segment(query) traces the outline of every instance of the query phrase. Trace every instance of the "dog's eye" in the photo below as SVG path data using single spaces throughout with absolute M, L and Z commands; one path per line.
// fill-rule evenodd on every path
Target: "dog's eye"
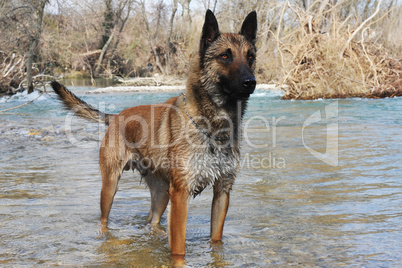
M 223 63 L 228 64 L 232 62 L 233 58 L 232 54 L 230 50 L 231 49 L 227 49 L 225 52 L 221 53 L 218 57 Z

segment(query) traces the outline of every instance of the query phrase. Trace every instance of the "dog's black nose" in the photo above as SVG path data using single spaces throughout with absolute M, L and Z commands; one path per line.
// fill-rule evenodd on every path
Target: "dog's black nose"
M 248 77 L 243 80 L 243 84 L 244 88 L 251 92 L 251 94 L 254 90 L 256 86 L 256 81 L 254 77 Z

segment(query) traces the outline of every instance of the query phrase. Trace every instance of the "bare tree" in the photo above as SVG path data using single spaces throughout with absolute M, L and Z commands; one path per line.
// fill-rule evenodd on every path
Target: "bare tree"
M 108 41 L 110 36 L 112 35 L 113 29 L 115 25 L 115 16 L 112 4 L 112 0 L 104 0 L 105 7 L 104 16 L 104 20 L 102 24 L 102 29 L 103 27 L 104 32 L 101 38 L 99 46 L 99 49 L 102 49 Z
M 178 5 L 178 0 L 173 0 L 173 4 L 172 11 L 169 24 L 169 32 L 167 36 L 166 43 L 166 74 L 170 75 L 170 53 L 171 41 L 173 30 L 175 15 L 177 11 Z
M 213 11 L 214 12 L 216 12 L 218 1 L 219 0 L 202 0 L 202 3 L 204 7 L 204 9 L 209 9 Z M 230 1 L 225 1 L 228 2 Z
M 189 23 L 191 26 L 192 21 L 190 13 L 190 4 L 191 0 L 180 0 L 179 3 L 181 4 L 182 8 L 182 17 L 184 17 Z M 172 4 L 175 5 L 175 3 Z M 173 1 L 176 2 L 178 1 Z M 176 4 L 177 6 L 177 3 Z
M 28 6 L 31 11 L 32 11 L 31 15 L 33 16 L 32 21 L 34 22 L 33 27 L 31 31 L 30 30 L 28 35 L 29 43 L 29 48 L 26 54 L 26 69 L 27 74 L 26 76 L 28 89 L 28 93 L 32 93 L 34 89 L 32 75 L 32 68 L 34 57 L 35 50 L 39 44 L 42 32 L 43 19 L 44 15 L 45 6 L 48 2 L 48 0 L 32 0 L 27 2 Z
M 120 42 L 121 36 L 121 35 L 128 20 L 132 11 L 135 0 L 130 0 L 128 1 L 127 1 L 123 4 L 119 5 L 118 11 L 117 14 L 121 19 L 120 20 L 120 25 L 116 38 L 111 55 L 109 58 L 108 62 L 108 66 L 110 66 L 110 62 L 113 58 L 117 51 L 117 48 Z M 125 16 L 124 13 L 124 9 L 125 11 Z
M 121 0 L 117 3 L 117 7 L 114 11 L 113 9 L 111 0 L 105 0 L 105 6 L 106 10 L 104 14 L 105 18 L 103 25 L 105 32 L 102 38 L 101 42 L 102 46 L 101 48 L 101 52 L 98 59 L 95 70 L 95 76 L 99 76 L 102 67 L 102 63 L 109 48 L 112 42 L 117 34 L 117 39 L 114 47 L 116 48 L 118 44 L 120 39 L 120 35 L 123 30 L 128 19 L 133 6 L 134 0 Z
M 41 38 L 42 32 L 43 19 L 46 5 L 49 0 L 21 0 L 17 1 L 3 1 L 0 3 L 3 13 L 1 20 L 3 24 L 2 32 L 3 38 L 8 36 L 8 40 L 2 40 L 2 42 L 7 41 L 9 46 L 14 47 L 22 53 L 25 54 L 26 68 L 26 76 L 28 91 L 30 94 L 34 89 L 32 75 L 33 65 L 35 54 Z
M 156 9 L 156 25 L 152 28 L 156 28 L 153 34 L 151 30 L 150 22 L 148 19 L 148 17 L 145 6 L 145 0 L 143 0 L 142 2 L 141 0 L 141 5 L 142 15 L 145 23 L 148 40 L 151 47 L 152 53 L 155 59 L 155 62 L 158 68 L 162 73 L 162 74 L 166 74 L 166 71 L 161 61 L 160 52 L 157 51 L 161 49 L 155 46 L 155 39 L 156 39 L 159 32 L 159 30 L 162 18 L 162 11 L 164 8 L 163 1 L 161 1 L 157 4 Z

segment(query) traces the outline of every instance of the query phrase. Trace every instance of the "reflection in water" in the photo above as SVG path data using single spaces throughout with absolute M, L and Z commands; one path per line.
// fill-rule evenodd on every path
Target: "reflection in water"
M 398 267 L 402 262 L 401 248 L 402 218 L 402 171 L 401 167 L 402 99 L 368 100 L 338 100 L 338 164 L 333 166 L 316 158 L 304 146 L 325 155 L 327 142 L 327 127 L 335 119 L 326 117 L 325 108 L 335 101 L 281 101 L 275 93 L 258 91 L 250 101 L 245 123 L 247 127 L 242 152 L 242 168 L 234 186 L 222 244 L 210 244 L 209 227 L 211 192 L 207 190 L 190 202 L 185 260 L 170 257 L 166 229 L 166 215 L 157 230 L 145 224 L 150 204 L 148 192 L 137 173 L 126 172 L 122 177 L 111 214 L 109 229 L 103 236 L 99 232 L 99 197 L 101 181 L 98 165 L 99 137 L 103 137 L 104 127 L 67 115 L 53 95 L 45 95 L 38 100 L 10 114 L 0 116 L 2 123 L 0 132 L 0 265 L 79 265 L 85 266 L 110 265 L 158 267 L 183 262 L 189 266 L 229 267 L 236 266 L 264 267 L 269 266 L 337 266 L 342 265 Z M 176 93 L 149 94 L 145 93 L 131 93 L 91 95 L 85 94 L 88 87 L 72 88 L 87 102 L 118 110 L 139 104 L 162 102 Z M 28 97 L 21 95 L 0 103 L 1 109 L 25 102 Z M 322 116 L 309 125 L 303 123 L 318 110 Z M 66 117 L 73 122 L 71 129 L 65 129 Z

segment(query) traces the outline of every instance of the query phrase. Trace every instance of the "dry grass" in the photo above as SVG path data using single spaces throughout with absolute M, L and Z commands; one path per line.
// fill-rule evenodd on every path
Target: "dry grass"
M 6 52 L 0 51 L 0 94 L 3 93 L 13 94 L 20 86 L 20 84 L 23 79 L 24 75 L 25 61 L 24 57 L 16 53 L 11 53 L 11 55 L 7 54 Z
M 358 33 L 341 23 L 333 23 L 330 32 L 324 34 L 314 29 L 314 23 L 307 24 L 307 16 L 301 16 L 301 25 L 305 25 L 280 42 L 278 41 L 282 59 L 282 83 L 289 86 L 283 98 L 288 99 L 346 98 L 351 97 L 382 98 L 387 97 L 402 96 L 402 61 L 390 57 L 386 48 L 379 43 L 364 41 L 368 27 L 360 31 L 360 41 L 351 41 Z
M 25 76 L 26 75 L 25 66 L 26 62 L 25 57 L 17 53 L 12 53 L 10 55 L 0 50 L 0 95 L 6 94 L 7 95 L 12 95 L 18 92 L 22 92 L 28 87 L 27 82 Z M 41 91 L 39 88 L 45 88 L 46 81 L 54 77 L 43 74 L 38 73 L 36 67 L 34 67 L 34 76 L 32 77 L 33 81 L 34 87 Z

